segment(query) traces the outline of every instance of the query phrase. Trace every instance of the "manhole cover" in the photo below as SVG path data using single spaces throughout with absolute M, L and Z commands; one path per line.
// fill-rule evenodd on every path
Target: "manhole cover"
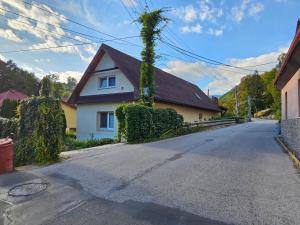
M 48 184 L 46 183 L 26 183 L 24 184 L 23 184 L 16 186 L 12 188 L 8 191 L 8 196 L 16 197 L 19 196 L 29 196 L 43 191 L 46 190 Z

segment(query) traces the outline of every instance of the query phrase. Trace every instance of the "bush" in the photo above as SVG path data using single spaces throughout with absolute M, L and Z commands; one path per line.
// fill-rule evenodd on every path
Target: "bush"
M 103 145 L 110 144 L 114 143 L 114 140 L 109 138 L 97 139 L 91 139 L 84 141 L 78 140 L 74 138 L 70 137 L 66 137 L 65 144 L 65 151 L 69 151 L 78 149 L 94 147 Z
M 61 108 L 60 101 L 50 97 L 41 96 L 43 97 L 34 97 L 21 101 L 19 108 L 19 129 L 17 135 L 18 138 L 16 143 L 15 154 L 16 165 L 22 165 L 35 162 L 41 164 L 55 162 L 59 160 L 59 153 L 63 150 L 64 136 L 65 130 L 63 110 Z
M 16 113 L 18 102 L 19 101 L 9 99 L 5 99 L 2 104 L 1 108 L 0 109 L 0 117 L 10 118 L 14 118 L 16 117 Z
M 170 130 L 173 130 L 181 127 L 183 123 L 183 117 L 177 113 L 174 109 L 155 109 L 139 104 L 127 104 L 119 107 L 116 111 L 116 115 L 118 119 L 119 124 L 118 137 L 119 141 L 122 135 L 124 136 L 128 143 L 135 143 L 142 142 L 146 140 L 155 138 L 159 137 L 164 133 Z
M 11 133 L 15 135 L 17 131 L 17 119 L 14 118 L 10 119 L 0 117 L 0 138 L 12 137 Z

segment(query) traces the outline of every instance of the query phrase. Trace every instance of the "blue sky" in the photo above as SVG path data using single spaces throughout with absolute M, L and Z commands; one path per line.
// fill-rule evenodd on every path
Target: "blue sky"
M 119 37 L 135 36 L 139 34 L 138 25 L 133 22 L 145 6 L 145 0 L 40 0 L 36 1 L 26 0 L 25 2 L 33 3 L 37 8 L 20 0 L 0 0 L 0 9 L 0 57 L 5 60 L 11 59 L 23 68 L 36 73 L 38 77 L 51 73 L 57 73 L 63 82 L 69 76 L 74 76 L 78 81 L 100 44 L 13 53 L 3 53 L 13 50 L 42 48 L 83 42 L 98 41 L 102 39 L 112 39 L 99 32 Z M 154 0 L 146 0 L 150 10 L 165 7 L 169 10 L 165 14 L 170 20 L 163 32 L 163 38 L 176 45 L 200 55 L 233 65 L 253 70 L 265 71 L 273 68 L 279 54 L 286 51 L 294 35 L 299 14 L 300 0 L 204 0 L 192 1 L 166 0 L 162 1 Z M 157 66 L 196 84 L 205 91 L 210 88 L 212 94 L 221 94 L 229 90 L 240 81 L 241 77 L 252 72 L 246 70 L 236 69 L 220 66 L 213 66 L 180 54 L 167 46 L 159 42 L 156 47 L 157 53 L 162 57 L 156 62 Z M 122 42 L 111 41 L 106 43 L 129 54 L 139 58 L 141 47 Z M 90 30 L 69 22 L 66 18 L 71 19 L 93 28 L 100 32 Z M 143 45 L 138 37 L 127 40 L 138 45 Z M 60 28 L 62 27 L 88 35 L 84 37 Z M 252 66 L 271 62 L 275 62 L 267 65 L 256 67 Z M 48 13 L 40 9 L 51 10 L 54 14 Z M 74 39 L 68 39 L 62 36 L 67 36 Z M 27 18 L 32 18 L 38 21 L 34 21 Z

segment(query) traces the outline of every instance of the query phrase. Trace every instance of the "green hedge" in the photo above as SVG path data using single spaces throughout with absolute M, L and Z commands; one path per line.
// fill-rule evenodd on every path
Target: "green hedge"
M 3 138 L 15 136 L 15 135 L 17 131 L 17 119 L 13 118 L 9 119 L 1 117 L 0 118 L 0 138 Z
M 19 108 L 19 119 L 18 123 L 19 127 L 17 135 L 17 140 L 15 150 L 15 165 L 22 165 L 30 163 L 38 163 L 42 164 L 54 162 L 59 160 L 59 153 L 63 150 L 64 142 L 64 135 L 66 127 L 65 127 L 63 110 L 61 108 L 60 101 L 51 97 L 44 97 L 34 97 L 21 101 Z
M 116 109 L 116 115 L 118 119 L 119 125 L 118 130 L 118 134 L 119 142 L 122 136 L 127 140 L 128 143 L 135 143 L 142 142 L 149 139 L 160 137 L 164 133 L 170 130 L 175 129 L 182 127 L 183 121 L 183 117 L 179 114 L 173 109 L 155 109 L 139 104 L 133 104 L 122 105 Z

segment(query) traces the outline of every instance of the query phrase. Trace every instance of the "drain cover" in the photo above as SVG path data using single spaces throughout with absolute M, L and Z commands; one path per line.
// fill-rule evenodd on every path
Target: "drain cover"
M 25 184 L 18 185 L 11 188 L 8 192 L 8 196 L 16 197 L 21 196 L 29 196 L 43 191 L 46 190 L 48 184 L 46 183 L 23 183 Z

